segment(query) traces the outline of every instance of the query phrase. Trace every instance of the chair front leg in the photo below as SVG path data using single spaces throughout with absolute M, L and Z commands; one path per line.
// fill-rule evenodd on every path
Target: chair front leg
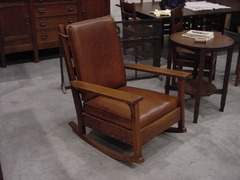
M 75 133 L 81 137 L 85 134 L 86 134 L 86 127 L 83 122 L 82 113 L 83 111 L 82 106 L 82 102 L 80 96 L 79 91 L 74 88 L 70 88 L 72 89 L 72 93 L 74 101 L 76 112 L 77 114 L 78 124 L 77 124 L 74 122 L 73 121 L 69 122 L 69 124 L 72 128 Z
M 181 132 L 186 132 L 185 123 L 185 101 L 184 97 L 185 91 L 184 92 L 185 86 L 185 79 L 179 78 L 178 79 L 178 95 L 179 105 L 181 108 L 181 119 L 178 123 L 178 127 Z
M 134 158 L 140 163 L 144 162 L 144 159 L 142 155 L 142 139 L 140 131 L 139 113 L 139 103 L 137 103 L 133 105 L 129 105 L 131 112 L 132 130 L 133 142 L 134 154 Z

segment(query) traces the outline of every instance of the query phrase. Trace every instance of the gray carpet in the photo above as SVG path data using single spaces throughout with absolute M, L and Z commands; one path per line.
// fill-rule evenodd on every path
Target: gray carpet
M 234 87 L 236 59 L 237 55 L 235 50 L 233 60 L 226 105 L 224 113 L 219 111 L 220 103 L 220 95 L 214 95 L 202 98 L 198 124 L 192 124 L 194 100 L 186 94 L 186 125 L 189 132 L 182 134 L 162 133 L 151 141 L 143 146 L 143 154 L 146 161 L 142 164 L 132 164 L 120 162 L 101 153 L 83 141 L 72 132 L 67 123 L 72 120 L 76 121 L 76 115 L 70 90 L 64 95 L 60 89 L 59 59 L 44 60 L 37 64 L 33 62 L 10 65 L 4 69 L 0 69 L 0 159 L 5 180 L 123 180 L 194 180 L 240 180 L 240 110 L 239 106 L 240 98 L 240 87 Z M 130 81 L 129 85 L 136 86 L 163 92 L 164 82 L 156 78 L 142 80 Z M 221 52 L 218 58 L 216 78 L 214 82 L 217 86 L 221 86 L 225 54 Z M 170 93 L 174 95 L 175 91 Z

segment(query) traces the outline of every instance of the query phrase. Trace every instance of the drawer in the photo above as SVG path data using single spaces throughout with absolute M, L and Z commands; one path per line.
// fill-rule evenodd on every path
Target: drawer
M 32 36 L 29 34 L 21 34 L 19 35 L 13 35 L 3 36 L 4 44 L 4 46 L 15 46 L 19 45 L 20 46 L 24 44 L 27 44 L 32 43 Z
M 61 0 L 34 0 L 34 3 L 49 3 L 56 2 L 60 2 L 64 1 L 63 0 L 62 0 L 62 1 Z M 64 0 L 65 2 L 77 1 L 75 0 Z
M 77 3 L 69 3 L 63 2 L 65 3 L 55 3 L 46 5 L 34 5 L 34 16 L 37 17 L 57 16 L 60 15 L 77 14 Z
M 38 44 L 45 43 L 53 42 L 58 41 L 58 36 L 57 29 L 52 29 L 48 30 L 45 30 L 37 31 L 37 42 Z
M 79 21 L 78 20 L 78 19 L 77 15 L 70 15 L 68 16 L 59 16 L 53 17 L 39 18 L 35 19 L 35 25 L 37 30 L 48 29 L 53 28 L 57 28 L 59 24 L 66 24 L 64 25 L 69 24 L 75 22 Z

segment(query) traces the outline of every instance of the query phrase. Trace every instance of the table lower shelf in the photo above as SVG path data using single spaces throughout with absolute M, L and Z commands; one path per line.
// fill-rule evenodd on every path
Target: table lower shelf
M 202 80 L 201 85 L 202 83 L 201 87 L 201 91 L 200 95 L 203 96 L 207 96 L 211 95 L 215 93 L 217 89 L 215 85 L 205 80 Z M 190 95 L 194 95 L 194 97 L 197 93 L 198 84 L 198 80 L 196 79 L 189 79 L 191 80 L 187 80 L 185 84 L 185 93 Z

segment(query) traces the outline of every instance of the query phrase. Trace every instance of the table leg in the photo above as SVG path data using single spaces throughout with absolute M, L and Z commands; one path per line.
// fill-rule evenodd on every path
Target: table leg
M 199 61 L 198 79 L 197 81 L 198 83 L 195 96 L 195 101 L 194 112 L 194 116 L 193 123 L 197 123 L 199 113 L 200 103 L 201 96 L 202 82 L 203 73 L 205 61 L 205 56 L 206 52 L 205 49 L 201 49 L 199 53 L 198 51 L 197 54 Z
M 161 65 L 161 53 L 163 45 L 162 42 L 164 41 L 162 26 L 162 20 L 160 21 L 153 21 L 154 35 L 155 36 L 159 36 L 159 39 L 154 40 L 153 46 L 154 44 L 153 51 L 154 51 L 153 54 L 153 66 L 158 67 L 162 66 Z
M 237 62 L 236 73 L 235 86 L 238 86 L 239 82 L 240 74 L 240 47 L 239 49 Z
M 230 73 L 231 64 L 232 60 L 233 46 L 232 46 L 228 49 L 227 56 L 227 57 L 225 69 L 224 78 L 222 92 L 221 100 L 220 111 L 222 111 L 223 113 L 224 110 L 226 99 L 228 87 L 228 85 Z
M 162 66 L 161 65 L 161 53 L 162 47 L 160 43 L 161 43 L 160 41 L 156 40 L 154 40 L 153 47 L 154 45 L 153 49 L 154 53 L 153 51 L 153 66 L 158 67 Z
M 5 56 L 4 51 L 1 51 L 0 54 L 1 54 L 0 57 L 0 64 L 2 68 L 6 67 L 7 66 L 6 61 L 6 54 Z
M 171 42 L 171 39 L 169 42 L 168 54 L 167 61 L 167 69 L 172 69 L 172 61 L 174 50 L 172 50 L 176 47 L 174 45 L 174 48 Z M 169 94 L 170 86 L 170 80 L 171 80 L 170 76 L 167 76 L 166 79 L 165 90 L 165 94 Z
M 1 162 L 0 164 L 0 180 L 3 180 L 3 175 L 1 166 Z
M 0 29 L 0 66 L 2 67 L 6 67 L 7 66 L 6 61 L 6 56 L 4 48 L 4 42 L 1 27 Z M 1 26 L 1 21 L 0 23 L 0 28 Z

